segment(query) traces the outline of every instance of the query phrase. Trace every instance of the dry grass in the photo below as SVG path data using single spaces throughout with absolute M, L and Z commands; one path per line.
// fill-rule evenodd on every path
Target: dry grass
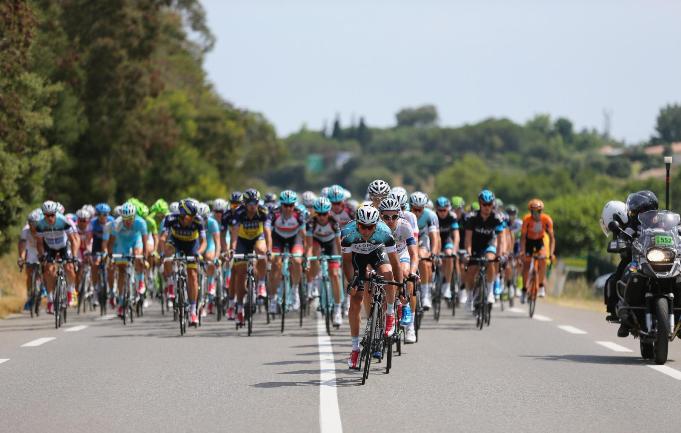
M 602 297 L 594 292 L 592 287 L 584 277 L 574 279 L 569 279 L 566 283 L 562 294 L 558 297 L 550 296 L 546 298 L 548 302 L 567 307 L 583 309 L 600 312 L 605 312 L 605 306 L 603 303 Z
M 0 257 L 0 319 L 10 314 L 21 312 L 25 299 L 25 282 L 23 274 L 19 273 L 16 263 L 16 253 L 9 253 Z

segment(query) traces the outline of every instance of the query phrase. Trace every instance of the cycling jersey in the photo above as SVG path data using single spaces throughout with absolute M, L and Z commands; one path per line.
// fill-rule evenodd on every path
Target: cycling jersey
M 163 229 L 164 233 L 168 233 L 173 239 L 182 242 L 194 242 L 206 237 L 205 225 L 203 219 L 198 215 L 193 217 L 191 222 L 187 225 L 183 225 L 181 221 L 182 217 L 178 215 L 176 216 L 169 216 L 165 221 Z
M 341 247 L 343 253 L 364 254 L 369 254 L 378 249 L 385 248 L 386 253 L 392 253 L 396 251 L 396 242 L 389 227 L 384 223 L 379 222 L 376 227 L 374 232 L 368 240 L 364 240 L 356 226 L 352 227 L 342 238 Z
M 343 238 L 350 233 L 357 230 L 357 224 L 356 220 L 351 220 L 346 226 L 341 229 L 341 238 Z M 377 230 L 381 230 L 391 232 L 390 228 L 382 221 L 379 220 L 377 224 Z
M 417 220 L 419 231 L 419 243 L 420 247 L 430 250 L 431 247 L 429 233 L 438 232 L 439 230 L 439 225 L 437 215 L 431 210 L 425 207 Z
M 30 230 L 30 227 L 27 223 L 23 228 L 20 237 L 21 240 L 25 242 L 26 253 L 26 257 L 25 261 L 30 264 L 34 263 L 38 263 L 37 239 Z
M 333 217 L 338 223 L 341 228 L 345 227 L 349 222 L 353 220 L 353 212 L 346 206 L 344 206 L 341 212 L 337 213 L 333 211 L 333 206 L 328 214 Z
M 504 230 L 503 221 L 494 211 L 489 215 L 487 219 L 483 219 L 479 211 L 478 211 L 466 221 L 466 231 L 472 231 L 472 252 L 473 256 L 480 256 L 487 252 L 491 252 L 496 253 L 496 236 Z
M 400 216 L 407 220 L 411 226 L 413 230 L 413 233 L 415 240 L 418 240 L 419 231 L 417 219 L 416 215 L 413 212 L 406 210 L 400 212 Z
M 531 240 L 543 240 L 545 234 L 553 232 L 553 221 L 549 215 L 542 213 L 538 222 L 533 218 L 531 214 L 527 214 L 523 219 L 521 231 L 521 236 L 526 237 Z
M 289 217 L 285 217 L 283 213 L 279 211 L 274 214 L 272 219 L 273 233 L 286 239 L 294 237 L 305 228 L 305 224 L 304 215 L 297 210 L 294 210 Z
M 396 245 L 396 251 L 398 254 L 401 262 L 410 263 L 411 259 L 408 250 L 408 246 L 416 245 L 416 240 L 413 235 L 413 229 L 410 223 L 405 218 L 399 218 L 395 228 L 392 232 Z
M 92 251 L 93 253 L 102 252 L 102 242 L 105 230 L 111 229 L 110 223 L 114 221 L 114 219 L 112 216 L 108 215 L 105 223 L 103 225 L 99 220 L 99 218 L 94 218 L 90 221 L 89 228 L 93 240 Z
M 147 235 L 147 229 L 146 222 L 140 216 L 135 216 L 133 223 L 130 227 L 127 227 L 123 219 L 119 217 L 113 222 L 110 233 L 106 229 L 102 238 L 107 241 L 111 237 L 115 237 L 114 252 L 120 254 L 129 254 L 130 249 L 142 249 L 142 237 Z
M 264 239 L 263 235 L 265 229 L 271 229 L 271 219 L 267 208 L 263 206 L 259 206 L 254 216 L 249 218 L 246 206 L 240 206 L 233 214 L 227 225 L 233 227 L 238 227 L 238 237 L 247 240 Z
M 321 224 L 318 216 L 311 217 L 306 226 L 306 236 L 311 237 L 317 242 L 322 243 L 333 241 L 341 236 L 341 232 L 339 223 L 333 217 L 329 215 L 326 224 Z
M 86 225 L 85 229 L 81 229 L 77 223 L 76 225 L 76 229 L 80 239 L 79 252 L 78 250 L 79 255 L 79 259 L 82 260 L 87 252 L 91 251 L 91 243 L 88 243 L 89 232 L 90 228 L 90 224 Z
M 76 228 L 63 214 L 56 214 L 55 221 L 51 226 L 44 217 L 41 221 L 39 221 L 36 227 L 37 232 L 36 236 L 43 240 L 48 249 L 59 250 L 66 248 L 68 243 L 68 235 L 76 233 Z
M 444 218 L 440 218 L 439 213 L 438 216 L 439 232 L 443 249 L 448 249 L 454 247 L 452 242 L 454 237 L 453 235 L 454 231 L 459 229 L 459 224 L 457 219 L 452 213 L 448 213 Z
M 147 232 L 150 234 L 158 234 L 159 232 L 159 228 L 157 223 L 153 217 L 149 216 L 148 216 L 144 218 L 147 226 Z
M 220 226 L 216 219 L 211 216 L 208 216 L 206 224 L 206 231 L 207 245 L 206 252 L 210 253 L 215 251 L 216 247 L 213 234 L 217 233 L 219 238 L 220 230 Z

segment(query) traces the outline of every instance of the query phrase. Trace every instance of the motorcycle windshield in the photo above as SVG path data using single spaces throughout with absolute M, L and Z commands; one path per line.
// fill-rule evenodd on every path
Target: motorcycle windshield
M 679 225 L 681 218 L 679 214 L 668 211 L 658 211 L 652 210 L 637 215 L 643 229 L 660 229 L 666 231 L 670 231 Z

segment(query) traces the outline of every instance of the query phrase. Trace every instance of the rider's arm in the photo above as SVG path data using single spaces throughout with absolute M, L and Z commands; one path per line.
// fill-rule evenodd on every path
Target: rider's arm
M 220 256 L 221 250 L 220 233 L 220 231 L 210 234 L 213 238 L 215 246 L 215 256 L 216 258 Z
M 460 236 L 459 229 L 457 228 L 452 230 L 453 232 L 452 239 L 454 247 L 453 250 L 455 253 L 460 243 Z
M 408 245 L 407 247 L 410 258 L 410 273 L 412 274 L 417 274 L 419 259 L 418 254 L 419 254 L 418 250 L 418 246 L 415 242 L 413 245 Z
M 112 253 L 112 248 L 115 243 L 116 237 L 115 235 L 111 234 L 108 239 L 103 241 L 103 244 L 107 251 L 110 256 Z
M 266 227 L 265 229 L 264 227 L 264 232 L 265 236 L 267 251 L 271 253 L 272 249 L 272 233 L 271 229 Z
M 343 270 L 345 277 L 346 282 L 352 282 L 354 274 L 354 268 L 352 262 L 352 253 L 342 253 L 342 260 Z
M 466 230 L 465 233 L 465 247 L 466 251 L 469 256 L 472 254 L 472 238 L 473 234 L 472 230 Z
M 23 261 L 25 261 L 26 247 L 26 242 L 27 241 L 22 238 L 20 238 L 17 244 L 18 254 L 18 260 Z
M 520 245 L 519 254 L 521 257 L 525 256 L 525 247 L 528 228 L 528 227 L 525 221 L 523 221 L 520 238 L 519 243 L 520 241 L 519 247 Z
M 69 239 L 71 244 L 72 253 L 74 257 L 78 257 L 78 252 L 80 245 L 80 237 L 75 233 L 69 233 L 68 236 Z
M 237 243 L 238 237 L 238 225 L 234 224 L 231 229 L 231 233 L 230 242 L 231 243 L 230 250 L 236 250 Z

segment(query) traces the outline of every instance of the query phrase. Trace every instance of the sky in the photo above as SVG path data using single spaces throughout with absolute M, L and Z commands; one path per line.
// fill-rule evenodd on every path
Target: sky
M 317 130 L 339 116 L 344 127 L 363 116 L 369 126 L 383 127 L 395 125 L 395 113 L 402 108 L 434 103 L 443 126 L 458 126 L 492 117 L 505 117 L 521 123 L 540 113 L 570 118 L 577 129 L 588 128 L 605 129 L 604 112 L 610 113 L 610 130 L 612 137 L 636 144 L 653 136 L 655 120 L 660 108 L 670 103 L 681 103 L 681 0 L 464 0 L 305 0 L 202 0 L 210 27 L 217 39 L 215 47 L 204 59 L 209 79 L 223 98 L 242 108 L 263 113 L 282 137 L 305 126 Z

